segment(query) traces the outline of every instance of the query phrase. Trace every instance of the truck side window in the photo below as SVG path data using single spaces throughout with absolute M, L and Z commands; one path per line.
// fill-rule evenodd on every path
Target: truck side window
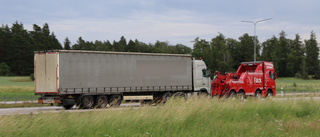
M 210 77 L 210 70 L 208 69 L 202 69 L 203 77 Z
M 273 74 L 270 70 L 269 74 L 271 79 L 274 79 L 274 72 Z

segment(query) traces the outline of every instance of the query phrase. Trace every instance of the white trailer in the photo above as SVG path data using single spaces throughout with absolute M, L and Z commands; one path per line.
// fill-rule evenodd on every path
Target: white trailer
M 210 87 L 210 74 L 205 64 L 202 60 L 196 60 L 192 59 L 191 55 L 173 54 L 140 53 L 124 52 L 111 52 L 70 50 L 54 50 L 50 51 L 36 51 L 34 56 L 35 86 L 35 94 L 41 96 L 38 103 L 57 103 L 63 106 L 67 109 L 71 108 L 75 104 L 82 108 L 106 107 L 108 103 L 112 106 L 119 106 L 122 99 L 129 100 L 152 100 L 155 102 L 167 101 L 165 99 L 174 95 L 186 96 L 187 93 L 208 93 L 211 91 Z

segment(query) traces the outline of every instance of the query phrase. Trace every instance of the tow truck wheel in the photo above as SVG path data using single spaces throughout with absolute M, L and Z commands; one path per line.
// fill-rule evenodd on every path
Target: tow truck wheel
M 108 103 L 108 100 L 106 96 L 97 96 L 95 100 L 95 106 L 94 104 L 95 108 L 106 108 Z
M 229 94 L 229 98 L 231 99 L 235 99 L 236 97 L 236 92 L 235 91 L 231 91 Z
M 260 99 L 262 96 L 262 92 L 259 90 L 257 90 L 255 95 L 257 99 Z
M 265 97 L 269 98 L 272 98 L 273 97 L 273 93 L 272 90 L 269 89 L 267 92 L 267 96 Z
M 240 99 L 241 100 L 245 100 L 246 96 L 245 98 L 245 93 L 242 89 L 241 91 L 239 91 L 237 95 Z
M 80 108 L 87 109 L 93 108 L 92 107 L 94 103 L 94 100 L 92 96 L 83 96 L 81 100 L 81 103 Z

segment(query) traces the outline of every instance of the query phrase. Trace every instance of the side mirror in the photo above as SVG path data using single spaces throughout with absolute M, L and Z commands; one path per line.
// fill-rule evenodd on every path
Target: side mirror
M 277 73 L 275 71 L 274 75 L 274 79 L 278 78 L 277 77 Z

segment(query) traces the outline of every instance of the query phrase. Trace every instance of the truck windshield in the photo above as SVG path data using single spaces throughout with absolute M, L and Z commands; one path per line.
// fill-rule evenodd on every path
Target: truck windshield
M 202 70 L 203 76 L 204 77 L 210 77 L 210 70 L 208 69 L 204 69 Z

